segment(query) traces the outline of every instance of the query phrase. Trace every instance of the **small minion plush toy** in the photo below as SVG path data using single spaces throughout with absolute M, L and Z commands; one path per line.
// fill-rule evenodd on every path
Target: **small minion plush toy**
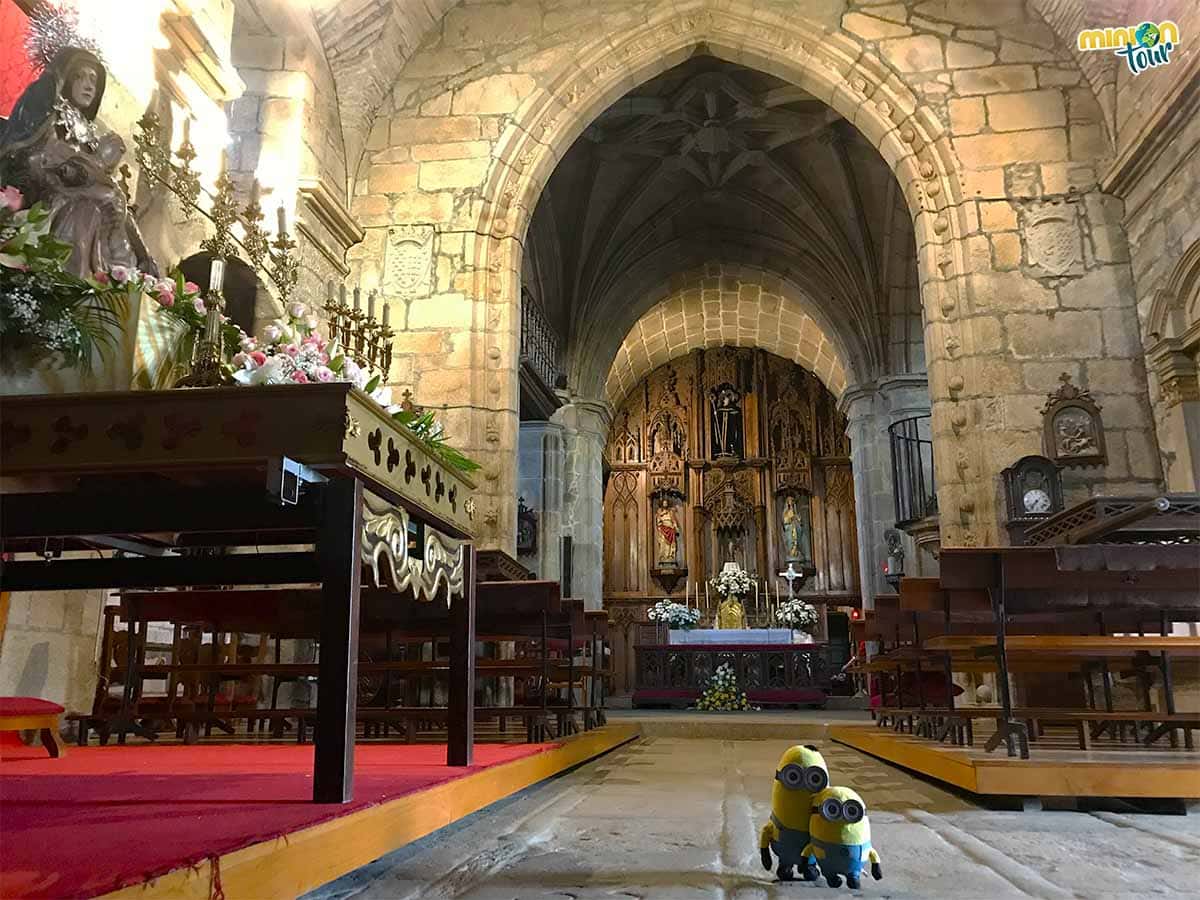
M 802 852 L 815 857 L 821 873 L 831 887 L 840 887 L 843 875 L 849 888 L 856 889 L 861 886 L 860 880 L 869 862 L 872 877 L 878 881 L 883 877 L 879 856 L 870 843 L 870 828 L 864 803 L 856 792 L 846 787 L 828 787 L 815 796 L 810 823 L 810 842 Z
M 785 881 L 793 879 L 793 868 L 798 868 L 802 880 L 815 881 L 819 873 L 815 861 L 805 847 L 810 843 L 809 826 L 815 796 L 829 785 L 829 777 L 826 764 L 816 747 L 809 745 L 797 745 L 789 748 L 780 758 L 772 790 L 772 816 L 760 831 L 760 850 L 762 864 L 769 872 L 772 868 L 772 851 L 778 859 L 777 878 Z

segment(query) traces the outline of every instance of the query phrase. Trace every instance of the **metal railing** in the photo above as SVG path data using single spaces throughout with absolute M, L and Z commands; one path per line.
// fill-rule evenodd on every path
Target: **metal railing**
M 931 419 L 928 414 L 895 422 L 889 428 L 892 462 L 892 477 L 895 502 L 896 527 L 903 528 L 938 513 L 931 433 Z
M 527 294 L 522 297 L 521 311 L 522 321 L 520 340 L 520 357 L 541 379 L 550 391 L 559 386 L 559 338 L 537 303 Z

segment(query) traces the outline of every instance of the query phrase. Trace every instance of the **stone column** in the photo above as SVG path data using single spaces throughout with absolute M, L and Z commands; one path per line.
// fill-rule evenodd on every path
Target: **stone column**
M 603 571 L 603 492 L 602 458 L 611 422 L 611 411 L 606 403 L 576 399 L 555 413 L 553 420 L 563 427 L 564 461 L 564 487 L 561 534 L 572 536 L 572 594 L 585 600 L 585 609 L 596 610 L 602 609 Z
M 532 555 L 519 557 L 520 562 L 534 571 L 539 579 L 558 580 L 561 576 L 561 537 L 563 533 L 563 519 L 564 427 L 560 424 L 541 421 L 521 423 L 518 444 L 518 496 L 538 515 L 538 531 L 537 552 Z
M 855 488 L 856 522 L 859 542 L 860 574 L 864 608 L 872 608 L 875 594 L 893 591 L 883 577 L 883 565 L 886 555 L 884 532 L 895 525 L 895 507 L 888 426 L 901 420 L 927 414 L 930 409 L 925 375 L 891 375 L 879 381 L 849 387 L 842 396 L 841 408 L 848 419 L 848 432 L 851 442 L 851 459 Z M 914 541 L 905 535 L 906 570 L 917 561 Z

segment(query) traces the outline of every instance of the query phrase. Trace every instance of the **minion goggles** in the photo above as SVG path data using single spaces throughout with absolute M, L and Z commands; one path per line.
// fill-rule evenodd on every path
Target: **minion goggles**
M 794 763 L 789 763 L 776 772 L 775 779 L 789 790 L 805 790 L 811 793 L 816 793 L 826 788 L 829 783 L 828 773 L 818 766 L 804 767 Z
M 828 798 L 820 804 L 819 810 L 822 817 L 831 822 L 843 820 L 850 824 L 854 824 L 864 819 L 865 811 L 863 805 L 852 798 L 842 802 L 834 798 Z

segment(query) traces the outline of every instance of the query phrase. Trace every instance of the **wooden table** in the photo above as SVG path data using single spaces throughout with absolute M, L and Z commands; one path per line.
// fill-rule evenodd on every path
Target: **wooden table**
M 0 591 L 320 584 L 318 691 L 313 797 L 316 802 L 347 802 L 352 796 L 360 600 L 364 571 L 375 587 L 450 606 L 451 654 L 448 765 L 465 766 L 472 762 L 475 607 L 473 483 L 443 466 L 365 394 L 345 384 L 101 393 L 5 398 L 0 414 L 0 455 L 4 480 L 0 524 L 5 552 L 35 551 L 47 558 L 2 563 Z M 99 549 L 98 558 L 63 559 L 61 550 Z M 134 677 L 126 685 L 122 705 L 128 713 Z M 129 671 L 135 672 L 134 644 L 130 639 Z

